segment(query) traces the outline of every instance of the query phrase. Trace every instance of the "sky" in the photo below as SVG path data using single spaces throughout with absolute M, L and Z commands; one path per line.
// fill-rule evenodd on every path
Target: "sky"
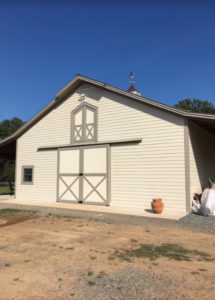
M 45 106 L 54 98 L 56 93 L 78 73 L 123 89 L 129 89 L 129 72 L 133 71 L 135 75 L 136 88 L 146 97 L 171 105 L 182 99 L 189 98 L 207 99 L 215 105 L 215 1 L 203 0 L 179 0 L 154 0 L 148 1 L 142 0 L 114 0 L 87 0 L 71 1 L 63 0 L 42 1 L 24 0 L 0 0 L 0 121 L 9 118 L 18 117 L 25 121 L 30 118 Z

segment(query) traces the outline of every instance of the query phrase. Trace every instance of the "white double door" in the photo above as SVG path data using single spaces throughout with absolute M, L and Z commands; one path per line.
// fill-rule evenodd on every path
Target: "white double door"
M 58 179 L 58 201 L 72 201 L 82 203 L 92 203 L 108 205 L 109 203 L 109 155 L 109 147 L 105 145 L 103 146 L 85 146 L 76 148 L 63 149 L 59 150 L 58 162 L 59 166 Z

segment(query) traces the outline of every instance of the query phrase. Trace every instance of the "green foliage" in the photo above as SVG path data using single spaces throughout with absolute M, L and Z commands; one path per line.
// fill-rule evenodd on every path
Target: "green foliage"
M 195 99 L 195 98 L 193 99 L 184 99 L 175 104 L 175 107 L 181 109 L 192 112 L 198 113 L 215 114 L 215 106 L 210 102 L 206 100 Z
M 5 208 L 4 209 L 0 209 L 0 214 L 1 218 L 4 216 L 12 215 L 22 212 L 22 213 L 26 213 L 26 211 L 21 209 Z M 30 213 L 33 213 L 33 211 L 30 211 Z M 29 212 L 28 210 L 27 213 Z
M 12 182 L 14 182 L 15 178 L 15 162 L 10 160 L 0 160 L 0 182 L 8 182 L 10 189 L 11 192 L 13 192 L 13 187 Z M 24 124 L 24 122 L 18 118 L 14 118 L 10 120 L 4 120 L 1 122 L 0 123 L 0 140 L 1 140 L 11 135 L 12 134 Z
M 9 186 L 0 186 L 0 195 L 5 195 L 10 193 L 10 189 Z
M 93 275 L 93 271 L 89 271 L 87 274 L 88 276 L 92 276 Z
M 24 123 L 23 121 L 18 118 L 14 117 L 16 118 L 10 119 L 12 120 L 7 119 L 0 122 L 0 139 L 3 139 L 9 136 L 22 126 Z
M 0 180 L 3 182 L 8 182 L 10 189 L 11 192 L 13 192 L 13 186 L 12 182 L 14 182 L 15 178 L 15 162 L 10 160 L 4 160 L 3 166 L 0 175 Z
M 88 283 L 86 283 L 90 286 L 92 286 L 96 285 L 96 282 L 94 281 L 88 281 Z
M 210 255 L 204 252 L 201 252 L 197 250 L 190 250 L 182 247 L 178 245 L 166 243 L 158 246 L 150 244 L 142 244 L 137 248 L 133 249 L 129 249 L 118 251 L 114 251 L 116 252 L 114 254 L 118 257 L 123 260 L 130 261 L 134 257 L 144 257 L 149 259 L 153 261 L 160 257 L 165 257 L 169 259 L 173 259 L 179 261 L 191 261 L 191 256 L 196 256 L 200 259 L 204 261 L 211 261 L 214 259 L 210 257 Z

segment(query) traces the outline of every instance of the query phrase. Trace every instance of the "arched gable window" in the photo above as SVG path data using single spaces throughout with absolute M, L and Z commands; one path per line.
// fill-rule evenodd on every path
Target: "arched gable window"
M 97 107 L 87 103 L 81 103 L 72 113 L 72 120 L 71 139 L 72 143 L 81 142 L 93 141 L 97 141 Z

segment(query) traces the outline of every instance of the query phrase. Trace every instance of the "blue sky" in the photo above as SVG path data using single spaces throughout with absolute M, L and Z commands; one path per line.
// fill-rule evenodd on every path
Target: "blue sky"
M 183 98 L 192 98 L 207 99 L 215 104 L 215 6 L 214 1 L 201 0 L 161 1 L 156 0 L 146 1 L 122 1 L 118 0 L 100 1 L 93 0 L 89 1 L 44 0 L 44 1 L 0 0 L 0 120 L 17 116 L 26 121 L 49 102 L 62 87 L 78 73 L 103 81 L 126 90 L 129 86 L 128 75 L 131 70 L 136 74 L 136 87 L 146 97 L 172 105 Z

